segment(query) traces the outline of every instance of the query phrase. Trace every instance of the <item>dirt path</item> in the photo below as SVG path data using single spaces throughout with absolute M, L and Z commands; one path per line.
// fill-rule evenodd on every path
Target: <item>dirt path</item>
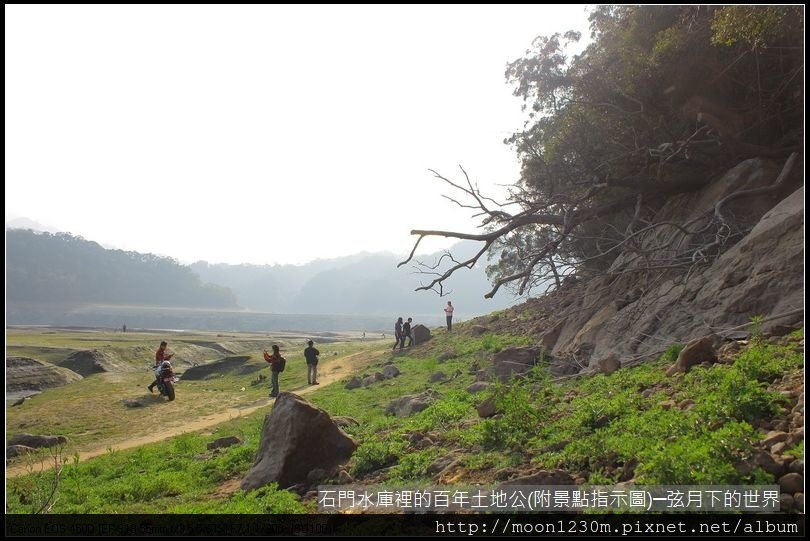
M 228 408 L 214 415 L 208 415 L 192 420 L 185 419 L 181 425 L 173 426 L 164 426 L 158 431 L 132 437 L 114 444 L 85 449 L 71 450 L 64 457 L 72 460 L 76 453 L 80 462 L 105 454 L 112 450 L 125 450 L 160 441 L 186 433 L 203 430 L 233 419 L 245 416 L 263 408 L 268 408 L 275 400 L 264 398 L 244 406 Z M 387 350 L 379 351 L 362 351 L 335 360 L 319 375 L 320 386 L 305 385 L 294 389 L 281 389 L 299 395 L 305 395 L 353 374 L 367 365 L 385 354 Z M 6 478 L 42 471 L 54 467 L 53 463 L 48 464 L 44 463 L 32 465 L 24 461 L 16 464 L 6 465 Z

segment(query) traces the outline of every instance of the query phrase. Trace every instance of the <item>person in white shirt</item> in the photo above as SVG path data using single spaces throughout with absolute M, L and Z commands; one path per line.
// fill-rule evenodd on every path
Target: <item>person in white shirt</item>
M 447 307 L 444 308 L 446 315 L 447 331 L 450 332 L 452 328 L 452 320 L 454 308 L 450 300 L 447 303 Z

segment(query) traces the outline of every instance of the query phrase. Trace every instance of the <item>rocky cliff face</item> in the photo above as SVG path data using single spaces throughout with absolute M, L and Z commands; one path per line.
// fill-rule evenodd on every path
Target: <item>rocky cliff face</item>
M 605 275 L 564 285 L 560 289 L 501 314 L 478 319 L 492 330 L 508 326 L 535 336 L 553 358 L 553 372 L 570 373 L 594 366 L 602 359 L 615 354 L 621 362 L 656 356 L 668 346 L 712 333 L 728 336 L 743 332 L 753 316 L 762 316 L 764 332 L 803 325 L 804 193 L 799 165 L 776 189 L 764 190 L 776 182 L 781 166 L 758 159 L 747 160 L 700 191 L 672 198 L 657 214 L 655 223 L 690 224 L 687 229 L 663 225 L 641 237 L 638 246 L 619 255 Z M 732 198 L 722 208 L 724 242 L 721 252 L 702 229 L 714 215 L 715 204 L 736 191 L 760 189 L 749 196 Z M 702 245 L 707 247 L 705 252 L 698 251 L 690 262 L 677 268 L 656 268 L 655 261 L 672 261 Z

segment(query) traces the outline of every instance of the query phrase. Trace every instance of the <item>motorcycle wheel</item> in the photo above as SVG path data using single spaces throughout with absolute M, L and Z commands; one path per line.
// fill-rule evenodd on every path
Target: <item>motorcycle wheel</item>
M 175 390 L 172 382 L 164 382 L 165 392 L 166 396 L 167 396 L 169 401 L 173 401 L 175 398 Z

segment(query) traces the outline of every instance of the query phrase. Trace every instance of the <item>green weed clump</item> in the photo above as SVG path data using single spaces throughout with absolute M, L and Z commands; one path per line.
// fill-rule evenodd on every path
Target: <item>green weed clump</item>
M 520 448 L 537 464 L 547 468 L 562 468 L 571 472 L 586 472 L 590 483 L 615 482 L 633 477 L 638 484 L 700 484 L 773 482 L 773 477 L 758 468 L 739 467 L 762 436 L 751 424 L 776 414 L 786 398 L 766 388 L 776 378 L 803 365 L 803 357 L 789 348 L 757 342 L 740 354 L 733 364 L 694 368 L 681 378 L 667 378 L 665 370 L 676 358 L 683 346 L 672 346 L 656 362 L 554 386 L 540 375 L 502 388 L 495 393 L 502 416 L 484 421 L 484 443 L 487 449 L 505 452 Z

